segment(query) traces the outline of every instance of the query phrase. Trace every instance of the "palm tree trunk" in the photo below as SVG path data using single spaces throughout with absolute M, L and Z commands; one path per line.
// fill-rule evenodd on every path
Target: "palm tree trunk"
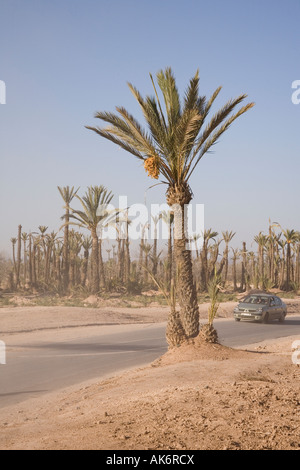
M 21 245 L 22 247 L 21 239 L 22 227 L 20 224 L 18 227 L 18 236 L 17 255 L 17 267 L 16 278 L 16 282 L 17 288 L 20 287 L 20 277 L 21 259 Z
M 233 287 L 235 293 L 237 290 L 237 280 L 236 263 L 236 256 L 234 256 L 233 259 L 232 271 L 233 279 Z
M 154 227 L 154 232 L 153 251 L 153 260 L 152 273 L 155 278 L 157 274 L 158 265 L 157 248 L 157 221 L 154 221 L 155 229 Z
M 201 270 L 200 274 L 201 280 L 201 291 L 203 292 L 207 291 L 207 270 L 208 272 L 207 247 L 205 239 L 203 245 L 200 255 L 201 263 Z
M 169 290 L 171 286 L 173 268 L 173 264 L 172 241 L 172 223 L 170 223 L 169 228 L 168 248 L 168 264 L 167 273 L 168 271 L 167 284 Z
M 91 293 L 96 295 L 99 291 L 99 247 L 97 231 L 98 230 L 94 229 L 92 231 L 91 229 L 92 243 L 91 264 L 92 275 L 91 284 Z
M 103 259 L 102 254 L 102 241 L 101 237 L 98 241 L 99 257 L 99 276 L 100 286 L 104 288 L 106 287 L 106 281 L 104 267 Z
M 36 261 L 36 257 L 37 245 L 35 241 L 34 241 L 33 245 L 32 262 L 32 274 L 33 286 L 36 287 L 37 281 Z
M 224 278 L 223 283 L 224 281 L 224 286 L 226 286 L 228 274 L 228 262 L 229 248 L 227 243 L 224 254 L 225 258 L 224 274 Z
M 196 288 L 193 276 L 193 269 L 191 252 L 188 248 L 188 243 L 185 231 L 186 223 L 185 219 L 186 213 L 185 208 L 189 203 L 191 199 L 191 195 L 187 188 L 170 188 L 168 192 L 168 203 L 174 213 L 174 254 L 178 278 L 177 285 L 178 298 L 180 307 L 180 321 L 187 338 L 196 337 L 199 333 L 199 311 Z
M 13 268 L 14 275 L 13 277 L 14 281 L 13 283 L 15 287 L 16 285 L 17 273 L 17 269 L 15 253 L 15 249 L 16 239 L 14 238 L 12 239 L 11 240 L 12 244 L 13 258 Z
M 130 255 L 130 244 L 128 236 L 128 232 L 127 234 L 127 237 L 125 241 L 125 282 L 128 283 L 130 279 L 130 268 L 131 264 Z
M 67 205 L 66 208 L 65 223 L 64 232 L 63 253 L 63 262 L 62 275 L 63 289 L 63 293 L 67 293 L 69 286 L 69 219 L 69 209 Z
M 26 235 L 25 232 L 22 236 L 23 244 L 24 257 L 23 268 L 23 282 L 24 288 L 26 287 L 27 277 L 27 257 L 26 246 L 26 242 L 28 239 L 27 233 Z
M 29 287 L 31 288 L 33 283 L 32 266 L 32 235 L 30 232 L 29 237 L 29 257 L 28 262 L 29 280 Z
M 82 264 L 82 279 L 81 283 L 82 287 L 84 287 L 86 286 L 87 276 L 88 267 L 89 251 L 90 250 L 86 249 L 84 251 L 84 258 Z
M 300 245 L 298 245 L 296 249 L 295 274 L 295 282 L 298 287 L 299 287 L 300 283 Z
M 290 289 L 291 270 L 291 246 L 289 242 L 287 243 L 286 262 L 286 290 L 289 291 Z

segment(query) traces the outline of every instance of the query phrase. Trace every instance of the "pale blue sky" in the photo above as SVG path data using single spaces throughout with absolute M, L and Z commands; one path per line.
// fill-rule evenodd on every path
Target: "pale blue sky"
M 190 78 L 199 68 L 201 80 L 201 94 L 210 95 L 221 84 L 223 89 L 216 103 L 219 108 L 229 99 L 245 92 L 257 105 L 232 125 L 216 146 L 214 154 L 205 156 L 191 180 L 195 203 L 205 204 L 205 225 L 219 231 L 236 230 L 235 245 L 244 240 L 250 245 L 256 232 L 267 231 L 269 217 L 281 223 L 284 228 L 300 229 L 300 186 L 299 139 L 300 105 L 291 104 L 292 82 L 300 79 L 299 57 L 300 51 L 300 0 L 226 0 L 56 0 L 0 0 L 0 80 L 6 81 L 7 103 L 0 106 L 0 156 L 1 162 L 0 185 L 0 251 L 10 249 L 10 238 L 16 236 L 18 223 L 26 232 L 37 230 L 38 225 L 48 225 L 50 230 L 58 230 L 63 209 L 57 186 L 81 186 L 81 195 L 89 185 L 104 184 L 116 195 L 127 195 L 130 204 L 143 202 L 146 189 L 153 184 L 138 160 L 83 127 L 100 123 L 92 117 L 97 110 L 113 111 L 116 105 L 124 106 L 135 115 L 141 116 L 126 83 L 130 81 L 144 94 L 153 94 L 149 74 L 171 65 L 177 78 L 179 90 L 183 93 Z M 147 202 L 164 202 L 164 187 L 160 186 L 147 191 Z

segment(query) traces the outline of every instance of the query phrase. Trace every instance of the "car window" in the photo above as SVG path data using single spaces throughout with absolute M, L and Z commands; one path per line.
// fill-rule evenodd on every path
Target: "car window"
M 243 301 L 243 303 L 259 304 L 268 305 L 269 301 L 269 299 L 267 296 L 255 295 L 248 295 Z
M 275 300 L 275 305 L 277 306 L 281 306 L 281 300 L 280 299 L 276 297 Z

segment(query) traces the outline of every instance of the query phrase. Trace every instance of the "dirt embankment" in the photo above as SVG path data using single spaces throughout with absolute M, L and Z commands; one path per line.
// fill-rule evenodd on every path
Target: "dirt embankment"
M 233 350 L 215 345 L 195 344 L 191 347 L 185 346 L 168 353 L 150 366 L 124 373 L 120 376 L 96 383 L 83 385 L 40 399 L 31 400 L 19 405 L 1 410 L 0 427 L 0 449 L 149 449 L 290 449 L 295 450 L 300 448 L 300 369 L 291 362 L 291 345 L 294 338 L 287 338 L 272 342 L 266 342 L 250 352 Z

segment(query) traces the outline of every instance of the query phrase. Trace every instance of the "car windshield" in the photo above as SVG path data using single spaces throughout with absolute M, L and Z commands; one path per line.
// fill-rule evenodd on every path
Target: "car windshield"
M 241 302 L 245 303 L 258 304 L 262 304 L 267 305 L 269 302 L 269 298 L 265 296 L 249 295 L 251 296 L 248 296 Z

